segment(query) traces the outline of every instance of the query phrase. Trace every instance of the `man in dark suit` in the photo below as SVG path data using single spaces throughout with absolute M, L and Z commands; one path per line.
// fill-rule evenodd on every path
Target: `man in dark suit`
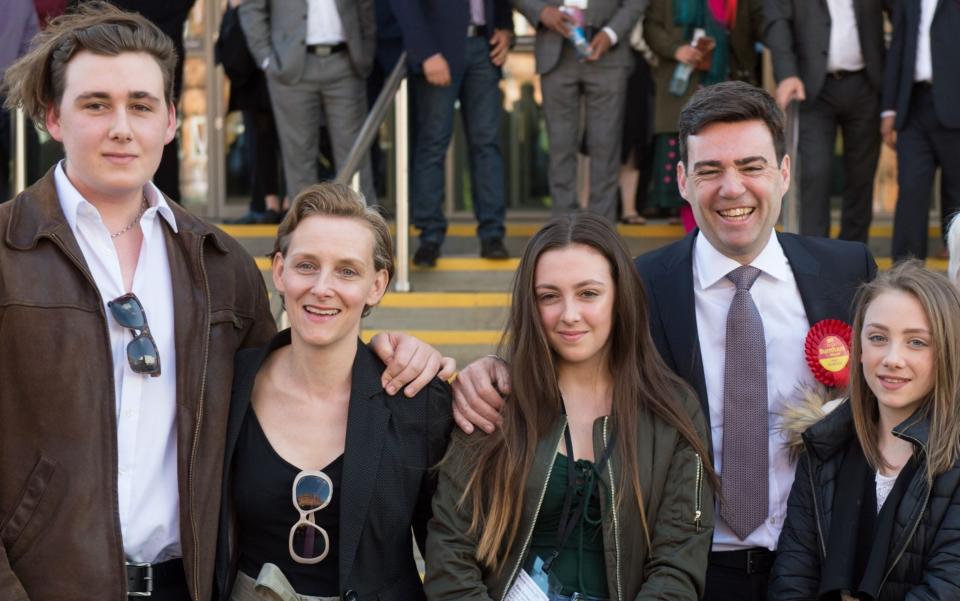
M 447 223 L 443 211 L 444 172 L 445 154 L 453 131 L 455 102 L 459 99 L 468 143 L 473 203 L 482 258 L 505 259 L 509 256 L 504 244 L 506 203 L 504 166 L 499 144 L 501 101 L 499 82 L 512 38 L 512 18 L 508 0 L 391 0 L 396 18 L 400 23 L 411 70 L 411 88 L 418 115 L 412 174 L 413 222 L 420 230 L 420 245 L 413 258 L 415 265 L 434 267 L 446 235 Z
M 698 90 L 681 113 L 679 126 L 680 152 L 677 174 L 682 196 L 690 203 L 700 227 L 684 239 L 637 258 L 635 265 L 647 287 L 652 337 L 664 361 L 697 391 L 710 426 L 714 463 L 721 475 L 724 504 L 718 513 L 704 599 L 711 601 L 765 601 L 767 580 L 785 514 L 794 472 L 776 416 L 784 405 L 797 402 L 798 388 L 813 386 L 813 379 L 804 359 L 804 342 L 810 326 L 824 319 L 850 320 L 851 301 L 857 285 L 875 276 L 876 267 L 870 252 L 862 243 L 777 234 L 774 229 L 790 179 L 790 156 L 786 156 L 782 115 L 769 93 L 742 82 L 724 82 Z M 491 430 L 502 402 L 495 390 L 509 387 L 502 364 L 488 357 L 462 370 L 455 385 L 455 420 L 467 431 L 473 424 Z M 729 328 L 750 320 L 730 316 L 745 289 L 756 329 L 749 341 L 732 337 Z M 728 484 L 744 473 L 757 475 L 746 487 L 728 490 Z M 753 276 L 744 286 L 733 283 L 745 271 Z M 745 390 L 762 390 L 762 394 L 747 399 Z M 761 361 L 762 369 L 746 369 L 755 360 Z M 745 408 L 753 422 L 743 422 Z M 751 515 L 741 520 L 744 509 Z
M 960 46 L 957 39 L 960 32 L 960 0 L 898 0 L 893 19 L 893 35 L 887 61 L 883 94 L 882 134 L 885 142 L 897 150 L 899 195 L 895 213 L 892 252 L 895 261 L 911 255 L 923 259 L 927 254 L 927 230 L 932 188 L 936 167 L 941 167 L 941 216 L 944 235 L 952 215 L 960 209 Z
M 366 79 L 373 66 L 376 32 L 373 0 L 244 0 L 239 9 L 240 20 L 251 52 L 261 69 L 265 71 L 280 142 L 288 195 L 292 197 L 317 180 L 317 161 L 320 145 L 320 125 L 323 118 L 330 133 L 335 166 L 338 170 L 344 165 L 367 115 Z M 376 203 L 369 156 L 360 165 L 361 189 L 368 203 Z
M 765 42 L 771 51 L 777 87 L 777 101 L 783 110 L 793 100 L 800 101 L 800 124 L 798 145 L 800 178 L 800 234 L 829 237 L 830 219 L 831 172 L 838 126 L 843 133 L 844 194 L 839 238 L 866 242 L 872 217 L 873 182 L 879 155 L 879 105 L 883 74 L 883 10 L 889 10 L 889 0 L 765 0 Z

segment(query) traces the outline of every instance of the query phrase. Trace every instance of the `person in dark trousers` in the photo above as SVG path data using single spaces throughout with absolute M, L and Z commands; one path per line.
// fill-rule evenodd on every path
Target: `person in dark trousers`
M 910 256 L 922 259 L 927 256 L 929 212 L 935 171 L 941 167 L 941 224 L 944 235 L 951 216 L 960 210 L 960 77 L 960 46 L 957 42 L 957 34 L 960 30 L 960 3 L 955 0 L 898 0 L 893 17 L 893 36 L 888 54 L 883 93 L 881 131 L 886 144 L 897 151 L 899 193 L 894 218 L 892 256 L 895 261 Z
M 765 42 L 771 51 L 777 85 L 776 98 L 784 111 L 790 102 L 799 100 L 799 152 L 800 234 L 827 237 L 830 233 L 831 174 L 838 130 L 842 131 L 844 188 L 839 239 L 867 242 L 872 218 L 874 179 L 880 151 L 879 106 L 883 78 L 884 42 L 884 12 L 890 12 L 891 0 L 764 0 Z
M 0 81 L 7 67 L 26 52 L 33 37 L 38 32 L 38 20 L 36 11 L 31 0 L 12 0 L 6 4 L 5 16 L 0 22 Z M 11 177 L 10 164 L 14 154 L 13 141 L 13 123 L 12 114 L 3 106 L 5 98 L 0 94 L 0 203 L 9 198 Z M 28 129 L 32 129 L 32 125 L 28 123 Z
M 418 112 L 412 176 L 412 213 L 414 225 L 420 229 L 420 245 L 412 258 L 415 265 L 435 267 L 446 235 L 447 221 L 443 211 L 445 156 L 453 131 L 456 102 L 460 101 L 468 145 L 473 205 L 481 247 L 480 256 L 491 259 L 506 259 L 510 255 L 504 244 L 506 204 L 505 170 L 499 145 L 501 105 L 499 82 L 512 38 L 511 12 L 507 0 L 472 0 L 460 2 L 445 0 L 391 0 L 394 13 L 400 24 L 411 70 L 411 89 Z

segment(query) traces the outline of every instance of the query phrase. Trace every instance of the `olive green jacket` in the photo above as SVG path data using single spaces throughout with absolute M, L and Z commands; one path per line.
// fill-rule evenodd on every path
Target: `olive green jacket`
M 647 546 L 639 513 L 627 502 L 618 505 L 621 493 L 618 462 L 612 457 L 603 473 L 603 484 L 599 487 L 603 513 L 603 537 L 608 586 L 611 601 L 644 600 L 695 600 L 703 593 L 708 556 L 712 537 L 714 510 L 712 493 L 700 459 L 676 430 L 658 419 L 642 419 L 636 430 L 641 481 L 652 546 Z M 523 563 L 556 454 L 560 448 L 565 421 L 559 421 L 538 445 L 524 492 L 521 524 L 516 542 L 506 555 L 502 570 L 493 573 L 483 569 L 475 559 L 477 537 L 469 535 L 470 508 L 457 509 L 469 472 L 466 453 L 471 449 L 468 436 L 458 430 L 453 437 L 447 457 L 440 467 L 438 489 L 433 498 L 433 517 L 428 526 L 425 591 L 429 600 L 503 600 Z M 598 418 L 593 427 L 595 456 L 599 457 L 611 433 L 607 418 Z M 692 417 L 701 439 L 706 440 L 705 421 L 697 402 L 689 397 L 684 407 Z

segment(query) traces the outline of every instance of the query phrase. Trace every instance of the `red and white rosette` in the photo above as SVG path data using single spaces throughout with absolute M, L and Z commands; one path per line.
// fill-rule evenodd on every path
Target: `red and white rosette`
M 833 319 L 826 319 L 814 324 L 808 332 L 805 343 L 805 358 L 815 378 L 821 383 L 830 388 L 845 388 L 849 381 L 849 366 L 851 355 L 850 347 L 851 343 L 852 329 L 849 325 L 842 321 Z

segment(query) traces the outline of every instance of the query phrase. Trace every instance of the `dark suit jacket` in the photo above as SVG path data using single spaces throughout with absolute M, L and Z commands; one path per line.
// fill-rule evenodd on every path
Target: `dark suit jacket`
M 650 310 L 650 326 L 653 340 L 666 364 L 695 389 L 709 424 L 709 409 L 697 328 L 693 276 L 693 246 L 697 229 L 682 240 L 637 257 L 635 265 L 644 283 Z M 869 250 L 861 243 L 778 233 L 778 238 L 792 269 L 810 325 L 825 319 L 839 319 L 851 324 L 852 299 L 857 288 L 862 282 L 872 280 L 876 273 L 876 264 Z M 802 352 L 802 349 L 788 349 L 792 352 Z
M 960 0 L 940 0 L 934 14 L 930 33 L 933 79 L 933 95 L 936 115 L 942 125 L 955 129 L 960 128 Z M 882 109 L 897 111 L 895 124 L 896 130 L 902 128 L 908 113 L 914 80 L 921 11 L 921 0 L 897 0 L 893 18 L 893 31 L 884 80 Z
M 449 64 L 452 76 L 456 77 L 464 70 L 467 29 L 470 23 L 469 0 L 390 0 L 394 14 L 399 22 L 403 35 L 404 45 L 408 53 L 408 64 L 413 72 L 422 73 L 422 61 L 440 52 Z M 511 9 L 508 0 L 485 0 L 485 20 L 488 28 L 513 30 Z
M 385 365 L 359 340 L 357 354 L 354 362 L 343 466 L 343 481 L 337 493 L 341 494 L 339 565 L 341 598 L 359 601 L 405 601 L 425 598 L 412 551 L 411 526 L 421 551 L 425 550 L 426 525 L 432 514 L 431 499 L 436 486 L 436 477 L 432 470 L 445 453 L 452 422 L 450 387 L 437 378 L 413 398 L 386 395 L 379 381 Z M 290 343 L 290 331 L 286 330 L 276 335 L 268 346 L 241 352 L 236 355 L 234 386 L 227 429 L 225 463 L 216 568 L 217 599 L 228 600 L 236 573 L 237 552 L 232 497 L 233 457 L 242 423 L 249 407 L 256 374 L 271 351 Z
M 775 79 L 779 82 L 788 77 L 799 76 L 804 85 L 807 99 L 812 100 L 819 95 L 827 73 L 827 67 L 831 22 L 826 0 L 765 0 L 764 7 L 765 16 L 764 39 L 772 54 Z M 853 0 L 861 47 L 868 79 L 878 93 L 882 90 L 883 76 L 884 45 L 883 28 L 884 24 L 883 11 L 890 12 L 891 0 Z

